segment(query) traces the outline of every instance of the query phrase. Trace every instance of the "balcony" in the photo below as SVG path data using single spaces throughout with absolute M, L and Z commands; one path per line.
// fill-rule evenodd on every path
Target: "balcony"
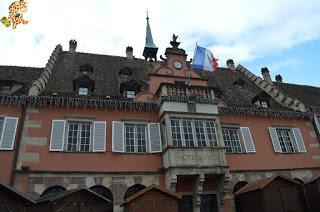
M 173 168 L 196 168 L 219 167 L 226 167 L 227 165 L 225 153 L 223 148 L 184 148 L 178 147 L 180 148 L 167 148 L 164 152 L 163 157 L 164 169 Z

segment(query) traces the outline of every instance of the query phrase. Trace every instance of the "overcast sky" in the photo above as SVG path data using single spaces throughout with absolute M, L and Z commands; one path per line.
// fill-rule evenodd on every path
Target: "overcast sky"
M 44 67 L 56 44 L 62 44 L 64 50 L 68 50 L 68 42 L 72 37 L 78 41 L 77 51 L 125 56 L 125 46 L 132 45 L 135 57 L 141 57 L 145 41 L 146 10 L 149 10 L 150 21 L 154 42 L 159 48 L 158 55 L 163 54 L 170 41 L 173 32 L 179 36 L 178 40 L 182 42 L 181 46 L 192 58 L 194 49 L 196 43 L 211 50 L 219 62 L 219 66 L 225 66 L 226 59 L 233 58 L 236 64 L 240 63 L 260 76 L 260 68 L 265 66 L 269 68 L 271 75 L 281 74 L 286 82 L 320 86 L 320 77 L 318 65 L 320 61 L 320 0 L 199 0 L 195 1 L 183 0 L 137 0 L 133 1 L 113 0 L 28 0 L 28 11 L 24 14 L 25 18 L 31 22 L 27 25 L 19 25 L 16 30 L 5 28 L 0 22 L 0 65 L 11 65 Z M 7 15 L 9 6 L 14 0 L 0 0 L 0 18 Z

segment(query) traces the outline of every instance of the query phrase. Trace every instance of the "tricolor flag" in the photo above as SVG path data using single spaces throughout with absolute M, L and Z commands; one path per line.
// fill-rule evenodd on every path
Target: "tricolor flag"
M 218 62 L 217 64 L 218 59 L 215 58 L 210 50 L 203 47 L 201 47 L 197 45 L 195 51 L 192 64 L 192 69 L 197 70 L 214 71 L 218 66 Z

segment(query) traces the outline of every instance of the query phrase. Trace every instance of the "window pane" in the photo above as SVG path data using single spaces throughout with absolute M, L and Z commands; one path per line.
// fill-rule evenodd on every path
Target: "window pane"
M 138 152 L 146 152 L 146 126 L 144 125 L 138 125 L 136 126 L 137 130 L 137 140 Z
M 79 95 L 88 95 L 88 88 L 84 87 L 79 87 Z
M 283 153 L 284 152 L 296 152 L 296 151 L 295 147 L 293 143 L 293 139 L 291 134 L 291 130 L 289 129 L 276 129 L 277 133 L 280 144 Z
M 268 108 L 268 103 L 265 101 L 260 101 L 261 106 L 264 108 Z
M 222 132 L 225 145 L 226 149 L 226 152 L 234 152 L 239 153 L 237 152 L 242 152 L 239 135 L 238 132 L 238 128 L 222 128 Z
M 69 123 L 68 139 L 67 146 L 67 151 L 77 151 L 78 136 L 79 124 L 75 123 Z
M 127 98 L 133 99 L 134 97 L 135 99 L 135 91 L 133 91 L 127 90 Z
M 218 145 L 216 134 L 215 126 L 214 121 L 207 121 L 206 124 L 207 133 L 210 146 L 213 147 L 217 147 Z
M 126 152 L 134 152 L 134 125 L 125 125 L 125 140 L 126 148 Z
M 201 120 L 195 120 L 195 126 L 196 136 L 199 148 L 200 147 L 206 147 L 205 135 L 203 121 Z
M 91 139 L 90 135 L 91 125 L 89 124 L 82 124 L 81 127 L 81 134 L 80 141 L 81 139 L 80 147 L 80 151 L 82 151 L 86 152 L 90 151 L 90 137 Z
M 182 146 L 181 134 L 180 127 L 180 121 L 176 119 L 172 119 L 171 122 L 171 126 L 172 136 L 173 146 L 180 147 Z
M 190 120 L 183 120 L 182 122 L 183 128 L 183 132 L 185 141 L 185 145 L 188 147 L 192 147 L 194 146 L 194 142 L 192 128 L 192 121 Z

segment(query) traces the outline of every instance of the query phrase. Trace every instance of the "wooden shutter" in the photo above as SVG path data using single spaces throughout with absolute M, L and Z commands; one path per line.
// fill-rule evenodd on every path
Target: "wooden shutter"
M 320 118 L 317 117 L 317 115 L 314 115 L 315 126 L 316 126 L 318 133 L 319 136 L 320 134 Z
M 297 146 L 298 152 L 307 152 L 305 147 L 304 143 L 300 129 L 296 128 L 292 128 L 292 130 L 295 140 Z
M 240 129 L 242 136 L 244 142 L 245 150 L 247 153 L 256 152 L 254 144 L 252 138 L 250 131 L 251 130 L 247 127 L 240 127 Z
M 93 151 L 96 152 L 102 152 L 106 151 L 106 122 L 104 121 L 96 121 L 94 122 L 93 133 Z
M 269 127 L 269 131 L 273 146 L 275 152 L 279 152 L 281 153 L 282 151 L 280 143 L 278 137 L 277 133 L 275 128 Z
M 65 132 L 66 121 L 64 120 L 52 120 L 52 124 L 51 137 L 49 150 L 52 151 L 63 151 L 64 148 Z
M 3 150 L 13 150 L 15 140 L 16 130 L 17 130 L 18 118 L 12 117 L 6 117 L 4 120 L 1 137 L 0 144 L 0 149 Z
M 148 126 L 149 143 L 149 147 L 150 153 L 157 153 L 162 151 L 161 137 L 160 128 L 160 124 L 158 123 L 149 123 Z
M 112 151 L 115 152 L 124 152 L 124 123 L 122 122 L 113 121 L 112 124 Z

